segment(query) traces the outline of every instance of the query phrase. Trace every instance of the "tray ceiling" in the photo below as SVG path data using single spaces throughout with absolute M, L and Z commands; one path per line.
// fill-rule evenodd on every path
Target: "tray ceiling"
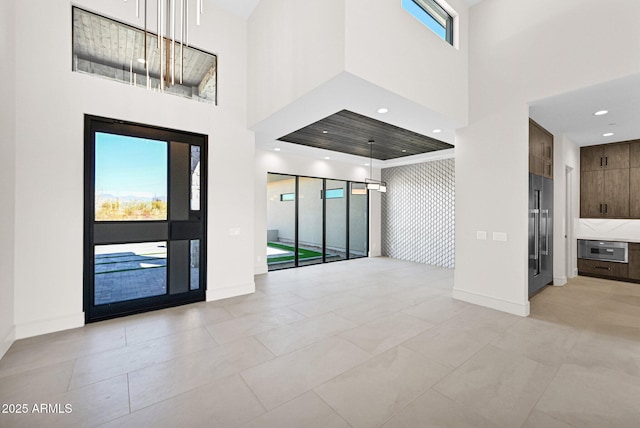
M 278 140 L 287 142 L 364 157 L 369 157 L 372 150 L 371 157 L 381 160 L 395 159 L 404 157 L 453 148 L 451 144 L 426 136 L 365 116 L 347 110 L 343 110 L 282 137 Z M 374 140 L 374 144 L 370 145 L 368 140 Z

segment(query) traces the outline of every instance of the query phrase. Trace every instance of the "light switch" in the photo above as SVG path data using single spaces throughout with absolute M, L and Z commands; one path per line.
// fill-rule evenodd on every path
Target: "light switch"
M 485 231 L 477 231 L 477 240 L 486 240 L 487 238 L 487 232 Z
M 229 231 L 229 235 L 232 236 L 236 236 L 240 235 L 240 228 L 230 228 Z
M 501 241 L 506 242 L 507 240 L 507 233 L 505 232 L 493 232 L 493 240 L 496 241 Z

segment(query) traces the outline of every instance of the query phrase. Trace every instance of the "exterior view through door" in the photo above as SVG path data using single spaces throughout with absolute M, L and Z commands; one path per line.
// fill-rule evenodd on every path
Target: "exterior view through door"
M 84 309 L 87 322 L 204 300 L 206 287 L 206 136 L 152 127 L 91 116 L 85 117 L 84 295 Z
M 267 173 L 267 262 L 269 271 L 365 257 L 368 251 L 368 192 L 365 183 L 341 180 L 272 173 Z

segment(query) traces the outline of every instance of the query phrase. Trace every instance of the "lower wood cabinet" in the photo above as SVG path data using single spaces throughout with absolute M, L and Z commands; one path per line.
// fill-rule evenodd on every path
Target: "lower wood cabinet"
M 621 279 L 625 279 L 629 278 L 629 264 L 585 259 L 578 259 L 578 270 L 579 274 L 583 274 L 607 277 L 614 279 L 618 278 Z
M 628 278 L 632 280 L 640 280 L 640 244 L 636 243 L 629 243 L 628 250 Z

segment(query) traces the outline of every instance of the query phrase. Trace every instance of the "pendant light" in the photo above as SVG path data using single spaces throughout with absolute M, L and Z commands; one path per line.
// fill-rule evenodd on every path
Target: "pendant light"
M 387 187 L 387 183 L 382 181 L 373 179 L 372 169 L 373 161 L 373 146 L 375 142 L 372 138 L 368 142 L 370 149 L 370 159 L 369 166 L 370 168 L 369 177 L 365 178 L 366 186 L 367 184 L 367 189 L 372 190 L 376 190 L 382 193 L 386 193 Z
M 177 79 L 182 85 L 184 72 L 184 47 L 189 45 L 189 2 L 194 0 L 157 0 L 157 45 L 160 57 L 160 79 L 159 90 L 163 92 L 166 87 L 175 85 Z M 144 0 L 144 58 L 137 59 L 144 64 L 147 76 L 147 88 L 151 89 L 150 84 L 147 45 L 147 37 L 149 33 L 147 26 L 147 0 Z M 196 26 L 200 24 L 204 0 L 195 0 L 196 18 Z M 136 0 L 136 18 L 140 17 L 140 0 Z M 180 56 L 180 70 L 175 70 Z M 177 26 L 180 38 L 177 37 Z

